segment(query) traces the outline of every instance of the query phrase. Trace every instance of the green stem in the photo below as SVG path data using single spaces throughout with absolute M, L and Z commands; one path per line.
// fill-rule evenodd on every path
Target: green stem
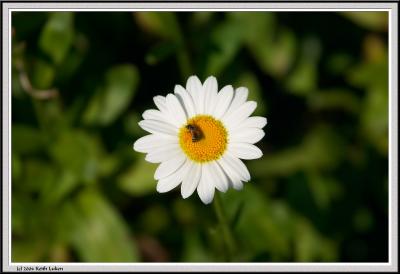
M 220 226 L 225 246 L 227 250 L 227 259 L 232 262 L 236 249 L 236 244 L 229 225 L 225 210 L 224 210 L 219 193 L 217 193 L 219 192 L 215 193 L 214 201 L 213 203 L 215 212 Z

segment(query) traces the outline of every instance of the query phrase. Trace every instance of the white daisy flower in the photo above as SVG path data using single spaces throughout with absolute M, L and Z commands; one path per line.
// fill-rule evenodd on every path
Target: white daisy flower
M 261 140 L 265 134 L 262 129 L 268 121 L 263 117 L 250 117 L 258 104 L 253 101 L 247 101 L 248 89 L 244 87 L 237 88 L 235 92 L 231 85 L 223 87 L 219 92 L 216 78 L 211 76 L 202 84 L 196 76 L 192 76 L 187 80 L 186 88 L 176 84 L 173 94 L 169 93 L 166 97 L 158 96 L 153 98 L 158 109 L 149 109 L 142 114 L 144 120 L 139 122 L 139 126 L 151 134 L 138 139 L 133 145 L 135 151 L 147 153 L 145 160 L 152 163 L 160 163 L 153 177 L 158 180 L 157 191 L 161 193 L 168 192 L 181 184 L 181 194 L 183 198 L 189 197 L 196 190 L 203 203 L 208 204 L 213 200 L 215 188 L 222 192 L 226 192 L 229 187 L 239 190 L 243 188 L 243 182 L 250 181 L 250 174 L 247 168 L 240 159 L 249 160 L 259 158 L 263 155 L 261 150 L 253 144 Z

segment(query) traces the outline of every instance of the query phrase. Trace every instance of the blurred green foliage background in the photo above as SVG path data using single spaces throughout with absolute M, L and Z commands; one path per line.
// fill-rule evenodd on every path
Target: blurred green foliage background
M 220 85 L 248 86 L 251 98 L 259 103 L 255 114 L 267 117 L 266 135 L 259 145 L 265 154 L 261 159 L 247 162 L 253 180 L 239 192 L 232 189 L 221 196 L 238 248 L 233 260 L 249 262 L 296 262 L 300 261 L 383 262 L 388 260 L 388 30 L 386 12 L 132 12 L 13 12 L 12 20 L 12 262 L 141 262 L 145 261 L 202 262 L 225 261 L 224 245 L 212 206 L 204 206 L 196 194 L 184 201 L 178 191 L 158 195 L 153 177 L 156 165 L 145 162 L 143 155 L 132 150 L 133 141 L 145 134 L 138 126 L 142 111 L 153 106 L 152 97 L 172 92 L 175 84 L 184 85 L 190 75 L 197 74 L 203 82 L 209 74 L 216 76 Z

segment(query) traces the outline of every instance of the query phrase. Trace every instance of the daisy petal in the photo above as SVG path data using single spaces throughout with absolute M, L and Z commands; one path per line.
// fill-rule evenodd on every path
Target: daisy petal
M 236 89 L 234 93 L 234 96 L 230 105 L 228 109 L 223 117 L 228 115 L 232 112 L 233 112 L 243 104 L 246 102 L 248 95 L 248 89 L 244 87 L 240 87 Z
M 178 129 L 172 125 L 168 123 L 162 122 L 158 120 L 143 120 L 138 123 L 141 128 L 151 133 L 156 134 L 163 134 L 175 136 L 177 135 Z
M 242 190 L 243 188 L 243 182 L 241 181 L 237 181 L 234 185 L 233 183 L 233 188 L 237 190 Z
M 203 97 L 203 87 L 200 81 L 197 76 L 190 76 L 186 84 L 186 89 L 189 93 L 193 99 L 194 102 L 204 102 L 201 100 Z M 196 114 L 200 114 L 203 111 L 199 104 L 194 104 L 195 110 L 196 110 Z M 202 106 L 203 104 L 203 103 L 201 104 Z
M 179 144 L 170 144 L 159 147 L 154 148 L 146 155 L 145 160 L 152 163 L 160 163 L 168 160 L 177 155 L 182 153 L 179 148 Z
M 211 182 L 212 178 L 213 179 L 210 175 L 209 168 L 203 164 L 201 172 L 201 176 L 198 187 L 197 188 L 197 192 L 200 198 L 204 204 L 208 204 L 212 202 L 214 195 L 215 190 L 214 186 Z
M 222 119 L 223 122 L 231 129 L 237 125 L 238 125 L 247 118 L 253 113 L 257 106 L 257 103 L 253 101 L 248 101 L 240 106 L 239 108 L 232 112 L 228 115 L 225 115 Z
M 238 124 L 235 127 L 231 128 L 237 130 L 235 129 L 248 128 L 258 128 L 262 129 L 267 123 L 267 119 L 264 117 L 257 116 L 253 116 L 245 119 L 242 123 Z
M 217 189 L 222 192 L 226 192 L 229 186 L 227 178 L 220 168 L 220 167 L 217 162 L 212 162 L 207 166 L 209 166 L 209 170 L 213 178 L 214 184 Z
M 197 76 L 193 75 L 188 78 L 186 85 L 186 90 L 190 92 L 188 93 L 197 92 L 202 92 L 202 86 L 201 82 Z
M 154 176 L 155 179 L 158 180 L 163 178 L 166 177 L 174 172 L 183 165 L 186 159 L 186 158 L 182 152 L 174 157 L 173 157 L 168 160 L 161 163 L 156 170 Z
M 193 194 L 197 187 L 198 186 L 201 174 L 201 166 L 197 164 L 192 163 L 192 167 L 191 168 L 183 180 L 181 187 L 181 194 L 184 199 L 185 199 Z
M 164 117 L 164 120 L 169 122 L 169 123 L 174 125 L 176 127 L 180 127 L 180 125 L 176 118 L 175 117 L 174 112 L 170 112 L 169 108 L 168 107 L 166 97 L 160 96 L 156 96 L 152 98 L 157 107 L 160 111 Z
M 225 157 L 227 161 L 238 173 L 243 181 L 248 181 L 251 179 L 250 174 L 245 164 L 238 158 L 228 152 L 227 152 Z
M 190 168 L 190 164 L 187 160 L 180 168 L 173 173 L 166 177 L 158 181 L 157 186 L 157 191 L 160 193 L 164 193 L 169 191 L 173 189 L 178 186 L 186 175 L 188 171 L 188 168 Z
M 221 89 L 217 96 L 217 102 L 215 107 L 214 110 L 213 116 L 218 119 L 222 117 L 226 112 L 230 105 L 233 97 L 233 88 L 230 84 Z
M 182 106 L 183 105 L 186 112 L 188 118 L 190 118 L 196 115 L 196 111 L 194 105 L 193 100 L 189 93 L 181 86 L 180 85 L 176 85 L 174 91 L 177 97 L 181 102 Z
M 230 143 L 228 147 L 228 151 L 238 158 L 247 160 L 260 158 L 263 154 L 261 150 L 257 147 L 251 144 L 245 143 Z
M 214 109 L 217 98 L 218 86 L 216 78 L 213 76 L 209 76 L 206 80 L 203 85 L 203 89 L 205 94 L 204 99 L 205 99 L 204 104 L 204 113 L 207 114 L 212 114 Z
M 186 123 L 186 120 L 187 118 L 183 108 L 181 104 L 178 100 L 175 95 L 171 94 L 168 94 L 166 98 L 166 105 L 171 115 L 172 113 L 174 117 L 178 124 L 178 125 L 182 125 Z
M 158 95 L 158 96 L 153 97 L 153 100 L 155 104 L 157 107 L 161 112 L 166 113 L 168 112 L 168 110 L 166 106 L 166 98 L 162 96 Z
M 166 135 L 164 136 L 151 134 L 140 138 L 134 143 L 133 148 L 136 151 L 140 152 L 147 153 L 153 149 L 153 148 L 162 146 L 170 144 L 177 144 L 177 139 L 171 136 Z
M 161 111 L 153 109 L 151 109 L 144 111 L 144 113 L 142 115 L 143 119 L 154 120 L 165 121 L 165 117 L 161 112 Z
M 240 175 L 237 170 L 236 171 L 226 158 L 226 156 L 224 156 L 217 160 L 218 163 L 221 167 L 224 173 L 229 179 L 230 184 L 232 185 L 234 189 L 241 189 L 243 186 L 241 179 L 245 180 L 240 176 Z
M 235 131 L 231 131 L 231 132 L 229 136 L 230 142 L 234 143 L 236 142 L 253 144 L 261 140 L 265 135 L 264 131 L 258 128 L 244 128 L 240 127 L 241 130 Z

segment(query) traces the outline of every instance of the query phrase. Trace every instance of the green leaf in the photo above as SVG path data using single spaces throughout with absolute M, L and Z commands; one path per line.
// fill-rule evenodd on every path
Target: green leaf
M 358 97 L 350 90 L 339 88 L 334 89 L 322 90 L 314 93 L 309 96 L 307 102 L 311 109 L 315 110 L 319 110 L 334 109 L 339 108 L 354 114 L 358 114 L 361 107 L 361 103 Z
M 218 76 L 225 68 L 228 65 L 232 62 L 234 58 L 241 46 L 243 42 L 243 26 L 238 22 L 228 20 L 216 26 L 212 31 L 211 37 L 211 41 L 215 49 L 209 53 L 207 61 L 206 72 L 207 75 L 213 75 Z
M 330 128 L 321 126 L 315 128 L 305 136 L 301 144 L 291 148 L 287 148 L 274 154 L 265 155 L 263 158 L 255 162 L 251 162 L 248 164 L 252 173 L 256 176 L 286 176 L 300 170 L 307 170 L 311 169 L 320 170 L 329 170 L 335 167 L 340 161 L 344 154 L 344 144 L 341 136 L 336 133 Z
M 388 12 L 386 11 L 379 12 L 377 11 L 347 11 L 345 12 L 341 12 L 340 14 L 345 17 L 352 21 L 356 24 L 367 29 L 377 31 L 383 31 L 387 30 L 388 24 Z
M 53 205 L 60 201 L 74 190 L 79 184 L 78 176 L 70 172 L 66 171 L 60 175 L 57 179 L 53 180 L 49 187 L 43 189 L 43 194 L 42 201 L 49 205 Z
M 277 27 L 276 18 L 273 13 L 249 12 L 242 12 L 240 13 L 236 13 L 230 17 L 232 17 L 239 22 L 240 25 L 245 26 L 244 31 L 244 36 L 246 41 L 246 45 L 249 49 L 255 61 L 264 72 L 279 78 L 285 75 L 291 67 L 295 57 L 296 49 L 296 40 L 293 32 L 286 28 Z
M 321 262 L 333 261 L 337 260 L 336 251 L 337 248 L 335 243 L 319 234 L 311 224 L 304 218 L 300 216 L 296 218 L 295 227 L 295 232 L 296 237 L 294 241 L 295 246 L 294 253 L 295 261 L 308 262 L 323 261 Z
M 355 66 L 349 71 L 348 80 L 351 84 L 357 87 L 362 88 L 366 91 L 361 107 L 361 113 L 360 117 L 361 121 L 361 129 L 362 133 L 377 149 L 382 155 L 387 155 L 388 151 L 388 72 L 387 53 L 384 49 L 380 49 L 378 54 L 373 54 L 375 57 Z
M 98 191 L 88 189 L 81 192 L 74 202 L 66 206 L 62 212 L 64 228 L 64 233 L 68 236 L 73 247 L 82 261 L 91 262 L 134 262 L 139 260 L 135 243 L 131 234 L 123 220 L 114 207 L 106 201 Z
M 46 251 L 46 245 L 38 239 L 29 239 L 29 241 L 23 240 L 16 240 L 12 240 L 11 257 L 11 261 L 15 263 L 16 262 L 37 262 L 42 261 Z
M 51 87 L 53 83 L 53 81 L 55 77 L 55 70 L 53 66 L 47 62 L 46 62 L 42 60 L 37 60 L 34 65 L 33 69 L 33 73 L 32 82 L 33 86 L 38 89 L 47 89 Z
M 291 93 L 301 96 L 305 96 L 310 94 L 316 91 L 317 87 L 318 72 L 317 67 L 321 52 L 321 47 L 320 42 L 317 38 L 313 37 L 306 37 L 302 42 L 302 48 L 300 58 L 297 64 L 289 75 L 285 81 L 286 87 Z
M 276 27 L 276 18 L 273 13 L 263 12 L 233 12 L 226 15 L 237 25 L 243 26 L 242 27 L 241 31 L 243 31 L 244 38 L 246 41 L 247 45 L 251 47 L 254 46 L 258 47 L 260 44 L 268 47 L 271 43 L 273 39 L 273 34 Z
M 180 36 L 179 27 L 176 18 L 175 14 L 171 12 L 134 12 L 133 14 L 138 24 L 146 31 L 161 37 L 164 38 L 177 38 Z
M 366 136 L 371 143 L 374 144 L 378 151 L 384 155 L 388 155 L 388 129 L 389 131 L 388 122 L 388 89 L 384 86 L 377 85 L 369 87 L 367 94 L 362 107 L 361 120 L 362 131 Z
M 26 125 L 18 124 L 13 124 L 11 133 L 12 137 L 12 152 L 20 154 L 29 154 L 37 152 L 44 148 L 46 144 L 44 137 L 38 129 Z
M 287 74 L 292 65 L 294 61 L 296 48 L 296 42 L 294 34 L 290 31 L 286 29 L 279 30 L 279 35 L 273 40 L 268 42 L 268 44 L 258 43 L 251 44 L 249 45 L 252 52 L 256 61 L 264 72 L 272 75 L 279 78 Z
M 235 233 L 241 236 L 236 238 L 240 242 L 241 250 L 241 261 L 248 261 L 258 254 L 266 254 L 269 261 L 290 261 L 295 251 L 295 261 L 332 261 L 336 259 L 337 249 L 336 245 L 318 232 L 309 221 L 289 208 L 285 201 L 271 200 L 266 197 L 264 193 L 251 184 L 246 184 L 241 192 L 233 191 L 228 191 L 223 197 L 223 202 L 231 217 L 235 213 L 235 209 L 242 199 L 246 204 L 242 210 L 241 216 L 238 221 L 235 229 Z
M 388 73 L 388 68 L 386 60 L 382 60 L 381 62 L 377 63 L 363 63 L 355 66 L 351 68 L 346 76 L 349 83 L 356 87 L 362 87 L 362 88 L 370 86 L 374 84 L 387 85 Z
M 54 241 L 54 237 L 55 221 L 58 217 L 58 212 L 56 207 L 45 206 L 42 202 L 41 197 L 37 198 L 32 192 L 28 193 L 29 190 L 21 191 L 14 188 L 12 198 L 12 208 L 13 212 L 12 217 L 12 231 L 13 235 L 12 244 L 13 260 L 22 261 L 39 261 L 46 260 L 44 256 L 48 254 L 49 247 Z M 39 177 L 37 181 L 41 181 Z
M 134 196 L 141 196 L 145 195 L 149 193 L 155 192 L 156 186 L 156 182 L 153 176 L 157 167 L 157 165 L 149 163 L 143 160 L 139 160 L 134 164 L 125 172 L 117 179 L 118 186 L 123 190 L 128 193 Z
M 13 178 L 16 187 L 24 191 L 33 192 L 39 194 L 40 202 L 47 205 L 53 205 L 58 202 L 78 186 L 79 180 L 78 175 L 67 170 L 63 171 L 52 163 L 36 160 L 25 160 L 21 174 L 23 180 L 19 181 Z
M 73 41 L 71 49 L 68 54 L 68 58 L 65 58 L 57 69 L 57 82 L 63 82 L 67 81 L 78 73 L 77 71 L 79 67 L 85 59 L 84 59 L 88 51 L 89 47 L 89 42 L 86 36 L 82 33 L 77 32 L 74 36 L 74 41 Z
M 228 210 L 230 220 L 234 220 L 237 208 L 245 201 L 245 205 L 241 210 L 240 217 L 237 221 L 235 229 L 235 233 L 241 236 L 236 238 L 241 248 L 241 261 L 248 261 L 256 254 L 262 252 L 268 252 L 273 256 L 270 260 L 277 261 L 287 260 L 291 251 L 290 242 L 290 238 L 292 234 L 292 218 L 291 213 L 285 204 L 269 201 L 264 194 L 251 184 L 245 184 L 244 188 L 241 192 L 233 191 L 229 191 L 221 197 L 226 209 Z
M 313 171 L 309 171 L 307 174 L 308 181 L 310 189 L 312 192 L 315 201 L 317 205 L 320 209 L 326 209 L 330 206 L 333 201 L 341 195 L 343 190 L 338 182 L 334 178 L 327 175 L 323 175 Z
M 53 165 L 47 162 L 34 159 L 31 159 L 24 162 L 22 171 L 21 175 L 24 179 L 20 183 L 24 190 L 25 191 L 35 192 L 41 194 L 43 199 L 43 193 L 46 189 L 54 187 L 56 183 L 57 179 L 57 175 L 56 170 Z
M 94 182 L 97 177 L 98 177 L 100 165 L 99 161 L 103 153 L 101 142 L 97 139 L 87 134 L 86 132 L 77 130 L 72 130 L 70 131 L 66 131 L 54 142 L 50 148 L 50 154 L 53 159 L 60 169 L 71 173 L 79 179 L 89 183 Z
M 293 73 L 288 78 L 286 83 L 287 87 L 291 93 L 302 96 L 307 95 L 315 91 L 316 87 L 317 75 L 316 66 L 312 63 L 304 60 L 298 65 Z
M 107 177 L 113 174 L 117 168 L 118 168 L 121 161 L 119 155 L 115 154 L 109 154 L 101 157 L 101 161 L 100 163 L 99 170 L 101 177 Z
M 137 69 L 132 65 L 120 65 L 110 69 L 106 74 L 105 79 L 105 87 L 97 90 L 94 96 L 84 114 L 84 120 L 86 123 L 95 124 L 106 126 L 114 122 L 119 116 L 122 113 L 127 109 L 133 97 L 139 81 L 139 77 Z
M 54 63 L 57 64 L 61 63 L 64 59 L 70 47 L 73 40 L 74 33 L 73 24 L 73 20 L 74 14 L 71 12 L 53 12 L 50 16 L 40 35 L 39 40 L 39 46 L 41 50 L 51 57 Z
M 14 181 L 13 182 L 13 194 L 11 198 L 12 199 L 11 204 L 11 209 L 12 213 L 11 218 L 11 226 L 13 235 L 22 235 L 26 234 L 27 230 L 26 229 L 26 220 L 27 212 L 31 205 L 30 200 L 25 198 L 27 197 L 26 196 L 16 189 Z
M 22 165 L 21 160 L 18 154 L 14 153 L 12 153 L 12 179 L 17 181 L 20 177 L 21 175 Z
M 202 241 L 198 232 L 194 231 L 189 231 L 184 233 L 184 246 L 182 254 L 183 254 L 182 261 L 189 262 L 208 262 L 213 261 L 213 258 L 208 249 L 204 246 L 204 242 Z

